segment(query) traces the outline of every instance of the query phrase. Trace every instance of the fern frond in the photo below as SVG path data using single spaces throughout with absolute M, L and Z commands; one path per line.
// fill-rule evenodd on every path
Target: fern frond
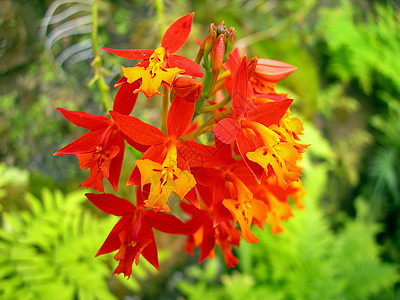
M 16 213 L 2 213 L 4 225 L 0 230 L 0 247 L 1 251 L 0 260 L 0 299 L 13 299 L 17 294 L 19 299 L 54 299 L 55 295 L 59 299 L 112 299 L 116 298 L 108 289 L 105 279 L 109 276 L 110 270 L 103 260 L 95 260 L 94 256 L 104 237 L 104 233 L 111 227 L 114 220 L 108 219 L 95 219 L 89 212 L 84 210 L 82 204 L 85 200 L 82 190 L 65 196 L 58 191 L 53 193 L 44 188 L 41 199 L 28 194 L 27 201 L 30 206 L 31 212 L 24 211 Z

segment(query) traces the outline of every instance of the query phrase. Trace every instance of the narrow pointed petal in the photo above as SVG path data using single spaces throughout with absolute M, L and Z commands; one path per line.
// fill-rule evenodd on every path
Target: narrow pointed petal
M 164 143 L 160 145 L 151 146 L 142 156 L 141 159 L 149 159 L 153 161 L 157 162 L 161 164 L 164 160 L 166 156 L 167 149 Z M 127 185 L 140 185 L 141 183 L 141 175 L 139 170 L 137 166 L 135 166 L 135 167 L 127 181 Z
M 239 122 L 235 119 L 231 118 L 227 118 L 220 120 L 216 125 L 213 131 L 216 137 L 221 141 L 226 144 L 229 144 L 235 141 L 239 131 L 241 127 Z
M 185 43 L 190 33 L 194 15 L 194 11 L 184 16 L 177 20 L 168 28 L 163 37 L 160 45 L 166 49 L 167 53 L 171 54 L 177 52 Z
M 189 126 L 192 120 L 196 103 L 194 102 L 189 102 L 180 97 L 176 96 L 172 104 L 168 113 L 167 120 L 167 130 L 168 136 L 178 139 L 182 136 Z
M 148 222 L 153 228 L 162 232 L 173 234 L 191 234 L 192 229 L 181 221 L 176 217 L 170 214 L 162 212 L 155 212 L 151 210 L 146 210 L 145 215 Z
M 202 78 L 204 74 L 201 70 L 200 66 L 197 63 L 190 59 L 186 57 L 179 55 L 169 55 L 167 63 L 169 68 L 172 68 L 177 67 L 177 68 L 185 70 L 184 76 L 185 75 Z
M 247 69 L 246 58 L 247 57 L 243 56 L 240 62 L 235 75 L 232 90 L 231 100 L 232 106 L 233 111 L 237 119 L 238 118 L 243 117 L 246 110 L 248 100 L 247 99 L 247 86 L 248 88 Z
M 112 194 L 93 194 L 87 193 L 86 196 L 95 206 L 104 212 L 110 214 L 117 216 L 125 216 L 131 214 L 135 212 L 136 208 L 131 202 L 122 198 L 117 197 Z
M 153 145 L 162 143 L 167 141 L 167 137 L 163 134 L 161 130 L 148 124 L 143 122 L 137 118 L 120 114 L 114 111 L 109 111 L 110 114 L 120 130 L 124 132 L 129 138 L 138 143 L 144 145 Z
M 200 202 L 199 202 L 195 188 L 193 188 L 186 194 L 185 199 L 186 199 L 194 206 L 199 209 L 201 208 L 200 206 Z
M 205 186 L 211 186 L 215 185 L 219 181 L 223 179 L 223 174 L 221 170 L 212 168 L 200 168 L 195 174 L 195 178 L 198 183 Z
M 226 191 L 225 182 L 226 181 L 222 180 L 215 184 L 212 197 L 213 201 L 213 210 L 214 218 L 213 222 L 215 226 L 227 220 L 232 219 L 230 212 L 227 209 L 223 204 L 222 201 L 223 203 L 224 198 L 226 198 Z
M 239 64 L 240 60 L 240 56 L 238 48 L 234 48 L 230 54 L 229 53 L 228 59 L 225 64 L 226 64 L 227 67 L 231 72 L 233 75 L 237 68 L 237 67 Z
M 152 238 L 152 242 L 147 245 L 143 250 L 141 254 L 142 254 L 145 259 L 159 271 L 160 270 L 159 265 L 158 257 L 157 248 L 153 232 L 151 231 Z
M 181 160 L 187 163 L 190 168 L 195 167 L 219 167 L 227 164 L 231 162 L 228 158 L 224 159 L 221 158 L 216 155 L 216 149 L 213 147 L 196 143 L 198 142 L 187 140 L 189 141 L 182 141 L 178 142 L 177 150 L 178 152 L 178 167 Z
M 112 252 L 120 248 L 121 244 L 121 241 L 119 237 L 119 233 L 127 226 L 127 222 L 131 220 L 131 218 L 129 217 L 122 217 L 113 228 L 103 244 L 96 254 L 95 257 L 96 257 L 100 255 Z
M 124 58 L 132 60 L 141 60 L 149 58 L 153 53 L 155 51 L 152 49 L 113 49 L 105 47 L 102 47 L 103 50 L 118 56 Z
M 268 102 L 264 104 L 257 106 L 254 110 L 250 111 L 247 117 L 249 119 L 260 123 L 267 127 L 277 123 L 280 121 L 287 111 L 293 100 L 291 99 L 287 99 L 282 101 L 276 102 Z
M 53 154 L 54 156 L 61 155 L 79 154 L 86 153 L 93 151 L 100 142 L 101 139 L 104 132 L 103 128 L 98 130 L 90 131 L 80 137 L 71 143 L 59 150 Z
M 135 166 L 130 176 L 129 177 L 126 185 L 128 186 L 133 185 L 140 185 L 141 181 L 141 175 L 139 170 L 137 166 Z
M 134 91 L 140 87 L 140 82 L 138 81 L 131 83 L 126 82 L 126 77 L 122 77 L 125 79 L 125 82 L 121 84 L 120 88 L 118 90 L 114 100 L 113 106 L 113 110 L 117 112 L 125 115 L 129 115 L 132 111 L 135 105 L 138 95 L 138 93 L 133 93 Z
M 259 165 L 256 163 L 248 159 L 246 155 L 248 152 L 252 152 L 254 151 L 262 145 L 262 143 L 256 144 L 254 140 L 250 137 L 245 136 L 242 131 L 239 131 L 239 133 L 236 142 L 237 147 L 245 163 L 254 176 L 256 180 L 257 180 L 259 184 L 261 181 L 261 177 L 262 177 L 264 173 L 264 169 Z
M 116 143 L 119 148 L 118 154 L 112 160 L 110 164 L 109 171 L 109 175 L 108 179 L 114 190 L 117 191 L 118 189 L 119 180 L 123 161 L 125 148 L 125 144 L 124 140 L 121 136 L 122 134 L 121 132 L 117 132 L 115 137 L 114 139 L 114 143 Z
M 150 146 L 148 145 L 143 145 L 136 142 L 129 138 L 128 136 L 124 135 L 124 138 L 128 144 L 135 148 L 137 150 L 141 152 L 144 152 L 148 150 Z
M 198 262 L 199 264 L 210 255 L 210 252 L 214 249 L 215 243 L 215 234 L 212 221 L 209 217 L 205 217 L 208 219 L 205 219 L 203 227 L 203 231 L 202 242 L 200 247 L 201 251 L 201 254 Z
M 68 120 L 75 125 L 82 127 L 87 129 L 94 130 L 106 127 L 110 125 L 112 121 L 108 118 L 104 116 L 91 114 L 81 111 L 71 111 L 61 108 L 57 108 L 58 111 Z

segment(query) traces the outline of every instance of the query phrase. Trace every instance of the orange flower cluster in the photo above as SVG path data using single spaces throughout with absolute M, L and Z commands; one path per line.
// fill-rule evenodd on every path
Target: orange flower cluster
M 156 244 L 153 229 L 168 233 L 187 235 L 185 250 L 193 255 L 195 247 L 200 249 L 199 263 L 209 257 L 214 257 L 214 247 L 219 245 L 228 267 L 235 267 L 238 261 L 233 252 L 233 245 L 239 247 L 241 236 L 248 243 L 257 243 L 258 239 L 252 231 L 253 225 L 263 228 L 264 224 L 271 224 L 273 234 L 283 231 L 280 221 L 289 219 L 293 213 L 288 199 L 293 199 L 297 209 L 303 208 L 301 201 L 305 194 L 300 178 L 302 156 L 307 146 L 299 142 L 304 128 L 297 117 L 290 117 L 291 100 L 288 95 L 275 92 L 276 83 L 297 69 L 289 64 L 268 59 L 247 58 L 234 47 L 236 36 L 234 28 L 227 29 L 223 23 L 217 26 L 211 24 L 209 32 L 203 42 L 199 42 L 200 48 L 195 61 L 175 53 L 185 44 L 191 30 L 194 12 L 179 19 L 169 27 L 157 49 L 127 49 L 121 50 L 102 48 L 107 52 L 132 60 L 141 60 L 133 67 L 122 67 L 123 76 L 116 84 L 119 88 L 108 117 L 77 111 L 59 110 L 69 121 L 90 131 L 54 154 L 56 155 L 73 154 L 78 157 L 81 168 L 90 170 L 90 177 L 81 185 L 102 193 L 86 195 L 93 204 L 106 213 L 121 217 L 96 255 L 118 251 L 114 258 L 120 262 L 114 273 L 131 276 L 133 262 L 138 263 L 140 254 L 159 270 Z M 136 186 L 136 205 L 126 200 L 104 192 L 103 179 L 106 178 L 117 192 L 126 143 L 144 154 L 136 162 L 127 184 Z M 148 98 L 161 94 L 159 88 L 164 85 L 163 106 L 164 123 L 161 130 L 130 115 L 140 91 Z M 184 220 L 174 216 L 175 209 L 184 212 Z

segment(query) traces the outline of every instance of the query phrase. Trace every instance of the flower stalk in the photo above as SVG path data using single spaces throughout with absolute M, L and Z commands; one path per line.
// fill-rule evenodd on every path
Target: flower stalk
M 99 54 L 98 33 L 98 0 L 93 0 L 92 7 L 92 31 L 91 36 L 92 46 L 94 58 L 91 64 L 94 72 L 94 76 L 89 83 L 89 87 L 90 86 L 97 82 L 98 88 L 100 93 L 101 101 L 106 111 L 111 110 L 111 98 L 109 94 L 109 87 L 106 82 L 104 76 L 104 70 L 102 66 L 102 60 Z

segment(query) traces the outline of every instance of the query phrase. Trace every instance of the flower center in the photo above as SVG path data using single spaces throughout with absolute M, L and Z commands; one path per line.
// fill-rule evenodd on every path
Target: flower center
M 154 77 L 160 69 L 164 60 L 165 54 L 165 49 L 162 47 L 158 47 L 160 48 L 155 49 L 154 53 L 150 56 L 149 60 L 149 64 L 148 68 L 152 77 Z

